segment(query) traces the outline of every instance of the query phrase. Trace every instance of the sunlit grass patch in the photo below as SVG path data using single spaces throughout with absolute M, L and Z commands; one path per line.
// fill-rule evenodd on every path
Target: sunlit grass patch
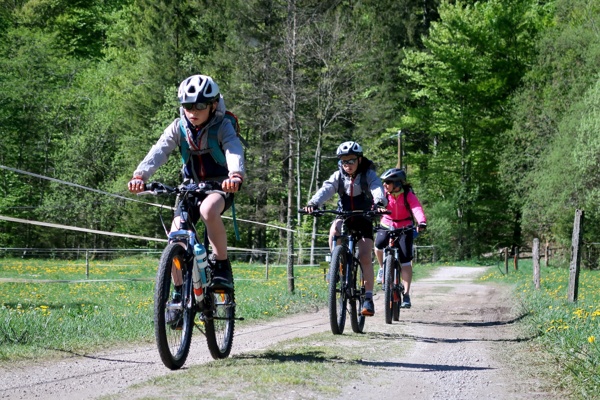
M 546 350 L 552 353 L 568 377 L 578 383 L 576 386 L 582 396 L 587 397 L 600 392 L 600 347 L 596 339 L 600 333 L 600 271 L 581 270 L 579 278 L 578 301 L 574 303 L 568 301 L 568 293 L 570 274 L 569 268 L 541 268 L 541 280 L 540 289 L 536 291 L 533 281 L 532 260 L 520 261 L 518 272 L 511 268 L 506 276 L 501 269 L 494 270 L 480 279 L 508 282 L 515 285 L 517 295 L 529 317 L 525 320 L 529 329 Z

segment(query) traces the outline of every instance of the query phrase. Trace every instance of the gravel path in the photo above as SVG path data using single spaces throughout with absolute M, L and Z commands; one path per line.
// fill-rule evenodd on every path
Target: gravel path
M 366 366 L 383 371 L 344 390 L 339 398 L 381 399 L 394 392 L 408 399 L 550 399 L 559 397 L 552 394 L 545 383 L 535 376 L 537 368 L 527 356 L 528 344 L 519 336 L 514 322 L 520 317 L 515 314 L 508 287 L 476 283 L 473 279 L 485 272 L 486 268 L 458 267 L 444 267 L 437 270 L 433 276 L 414 283 L 412 293 L 413 309 L 401 311 L 400 321 L 390 325 L 384 324 L 382 295 L 375 296 L 377 315 L 367 320 L 366 330 L 372 335 L 389 338 L 390 355 L 383 360 L 363 360 Z M 160 362 L 155 346 L 151 345 L 87 355 L 71 354 L 62 360 L 37 363 L 0 364 L 0 399 L 92 399 L 108 395 L 118 398 L 127 398 L 127 387 L 170 373 Z M 298 315 L 260 325 L 245 327 L 236 331 L 233 354 L 266 349 L 272 344 L 288 339 L 329 331 L 327 312 L 322 310 L 316 313 Z M 195 336 L 186 366 L 201 364 L 212 360 L 201 336 Z M 402 347 L 403 351 L 394 351 L 394 346 Z

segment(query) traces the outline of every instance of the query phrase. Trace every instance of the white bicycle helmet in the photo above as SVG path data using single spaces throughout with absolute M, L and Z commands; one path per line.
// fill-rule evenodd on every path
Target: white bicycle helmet
M 211 77 L 204 75 L 194 75 L 187 78 L 183 81 L 181 83 L 178 90 L 178 99 L 180 103 L 208 103 L 212 102 L 218 98 L 220 93 L 218 85 L 213 80 Z
M 338 146 L 336 153 L 337 157 L 340 158 L 341 156 L 350 155 L 356 155 L 360 157 L 363 155 L 363 151 L 361 146 L 356 142 L 352 141 L 348 141 L 343 143 Z

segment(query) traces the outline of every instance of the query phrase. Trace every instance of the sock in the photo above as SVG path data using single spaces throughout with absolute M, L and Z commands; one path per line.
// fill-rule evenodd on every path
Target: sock
M 374 296 L 373 295 L 372 291 L 366 291 L 365 293 L 365 297 L 366 299 L 370 299 Z

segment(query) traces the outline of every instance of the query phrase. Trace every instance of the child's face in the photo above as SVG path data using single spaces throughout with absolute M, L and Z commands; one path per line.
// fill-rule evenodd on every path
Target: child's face
M 384 181 L 383 184 L 384 188 L 387 193 L 392 193 L 400 191 L 400 187 L 396 187 L 393 181 Z
M 345 155 L 340 157 L 340 160 L 342 164 L 344 171 L 350 175 L 352 175 L 357 171 L 360 160 L 360 158 L 355 155 Z
M 184 107 L 184 111 L 185 115 L 191 123 L 195 126 L 199 126 L 207 122 L 210 116 L 211 111 L 214 107 L 214 103 L 205 108 L 201 110 L 195 109 L 197 108 L 188 109 Z

